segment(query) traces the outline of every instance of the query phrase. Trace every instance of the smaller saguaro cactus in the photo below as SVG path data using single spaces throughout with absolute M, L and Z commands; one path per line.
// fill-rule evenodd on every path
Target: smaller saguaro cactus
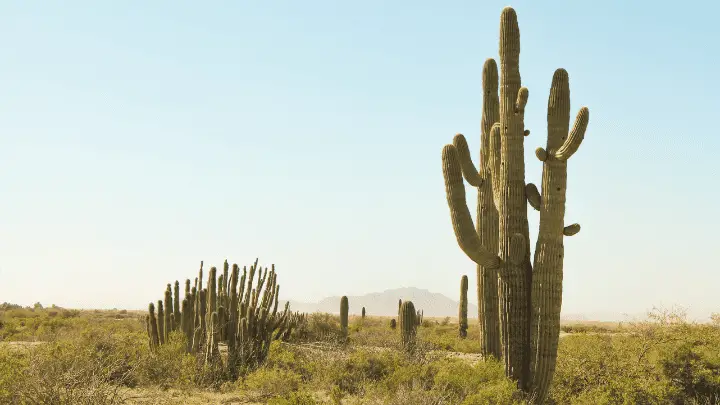
M 342 296 L 340 304 L 340 315 L 341 331 L 343 339 L 347 339 L 348 335 L 348 322 L 349 304 L 347 296 Z
M 148 321 L 149 325 L 148 328 L 150 335 L 151 347 L 156 348 L 160 344 L 157 319 L 155 313 L 155 305 L 151 302 L 148 307 L 149 317 Z
M 390 324 L 391 329 L 396 329 L 397 324 L 396 319 L 392 318 L 394 319 L 391 319 Z
M 169 341 L 169 336 L 173 328 L 173 308 L 172 293 L 171 284 L 167 284 L 167 286 L 164 297 L 164 308 L 165 312 L 164 327 L 164 335 L 165 341 Z
M 174 324 L 173 330 L 178 330 L 180 327 L 181 316 L 180 301 L 180 287 L 179 282 L 180 281 L 176 280 L 174 286 L 173 306 Z
M 415 346 L 415 342 L 417 325 L 417 314 L 414 305 L 411 301 L 406 301 L 402 303 L 400 311 L 401 313 L 400 322 L 401 340 L 403 348 L 408 352 L 412 352 Z
M 361 316 L 363 320 L 366 316 L 366 311 L 365 307 L 362 307 Z
M 182 305 L 181 326 L 181 330 L 186 338 L 186 351 L 191 353 L 192 347 L 194 327 L 193 322 L 194 318 L 192 302 L 188 297 L 183 298 Z
M 205 358 L 205 363 L 214 363 L 220 360 L 219 343 L 220 340 L 218 312 L 213 312 L 210 318 L 210 322 L 207 339 Z
M 464 274 L 461 279 L 460 291 L 459 314 L 459 336 L 463 339 L 467 337 L 468 321 L 468 301 L 467 297 L 468 287 L 468 277 Z
M 163 306 L 163 301 L 158 299 L 158 308 L 157 323 L 156 321 L 157 327 L 157 331 L 160 345 L 165 343 L 165 314 Z
M 208 277 L 207 296 L 207 300 L 208 304 L 207 309 L 208 313 L 211 314 L 218 311 L 217 310 L 217 270 L 214 266 L 210 268 Z M 207 319 L 206 321 L 211 322 L 211 319 Z

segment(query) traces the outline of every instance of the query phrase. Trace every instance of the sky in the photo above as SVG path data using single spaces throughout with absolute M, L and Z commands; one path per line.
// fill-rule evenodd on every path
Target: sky
M 334 1 L 200 2 L 159 0 L 152 2 L 0 2 L 0 302 L 91 308 L 141 308 L 160 298 L 167 282 L 195 277 L 202 259 L 207 267 L 224 262 L 276 264 L 282 299 L 316 301 L 327 296 L 360 294 L 413 286 L 456 298 L 462 274 L 476 284 L 475 266 L 458 247 L 451 226 L 441 170 L 441 149 L 458 132 L 465 134 L 476 162 L 479 155 L 482 65 L 487 57 L 498 58 L 499 15 L 507 3 L 492 1 Z M 546 143 L 546 107 L 553 71 L 561 67 L 569 71 L 573 120 L 581 105 L 590 108 L 590 122 L 583 145 L 569 162 L 566 223 L 580 222 L 583 231 L 565 239 L 563 313 L 609 318 L 677 304 L 700 316 L 720 309 L 720 265 L 717 259 L 720 137 L 715 126 L 720 103 L 720 29 L 713 17 L 720 13 L 720 3 L 590 2 L 512 2 L 518 14 L 521 36 L 520 72 L 530 95 L 526 111 L 526 179 L 539 185 L 542 167 L 532 151 Z M 530 210 L 529 219 L 533 247 L 539 214 Z M 474 217 L 476 193 L 468 187 L 468 203 Z

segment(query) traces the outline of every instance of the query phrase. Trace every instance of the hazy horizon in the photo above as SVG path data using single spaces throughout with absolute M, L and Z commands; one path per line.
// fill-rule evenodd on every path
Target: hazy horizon
M 422 288 L 457 299 L 460 277 L 467 273 L 474 297 L 475 267 L 457 245 L 450 222 L 441 170 L 440 150 L 458 132 L 465 134 L 477 164 L 482 99 L 481 70 L 486 57 L 497 58 L 499 19 L 504 1 L 429 3 L 372 1 L 361 3 L 311 2 L 215 3 L 213 8 L 197 3 L 105 3 L 76 1 L 68 4 L 4 3 L 0 17 L 0 172 L 0 302 L 94 308 L 143 308 L 162 293 L 167 282 L 195 277 L 201 260 L 218 268 L 227 256 L 230 263 L 276 265 L 282 299 L 310 302 L 337 295 L 360 295 L 404 286 Z M 581 105 L 590 108 L 590 124 L 581 148 L 569 163 L 566 223 L 580 223 L 581 233 L 565 239 L 563 313 L 641 313 L 655 306 L 679 305 L 700 316 L 719 310 L 720 264 L 708 257 L 717 241 L 719 188 L 715 187 L 720 139 L 712 125 L 718 110 L 720 52 L 712 38 L 720 38 L 715 21 L 720 5 L 708 2 L 680 7 L 647 2 L 593 4 L 515 1 L 521 32 L 520 72 L 530 94 L 526 115 L 526 180 L 539 185 L 542 167 L 532 151 L 546 143 L 546 107 L 553 71 L 561 66 L 569 72 L 573 120 Z M 533 249 L 539 216 L 531 208 L 529 218 Z M 476 193 L 466 185 L 469 207 L 474 217 Z

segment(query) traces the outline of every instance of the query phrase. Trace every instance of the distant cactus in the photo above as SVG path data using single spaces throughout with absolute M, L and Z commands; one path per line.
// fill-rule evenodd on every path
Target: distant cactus
M 214 266 L 210 268 L 208 276 L 207 297 L 207 306 L 208 314 L 212 316 L 212 313 L 217 312 L 217 282 L 218 284 L 217 275 L 217 270 Z M 207 322 L 211 322 L 211 319 L 206 319 Z M 207 328 L 209 329 L 209 323 Z
M 181 330 L 186 338 L 186 351 L 191 353 L 192 346 L 194 327 L 193 321 L 194 321 L 193 307 L 191 299 L 189 295 L 183 299 L 182 304 L 181 326 Z
M 164 301 L 165 316 L 164 319 L 164 337 L 165 341 L 169 341 L 169 336 L 173 329 L 173 306 L 172 295 L 171 284 L 167 284 L 167 287 L 165 292 Z
M 401 339 L 403 347 L 406 351 L 411 352 L 414 350 L 415 346 L 417 323 L 417 314 L 414 306 L 411 301 L 406 301 L 402 303 L 400 311 L 401 313 L 400 321 Z
M 500 26 L 500 75 L 495 60 L 487 59 L 483 71 L 483 104 L 480 170 L 474 167 L 464 135 L 459 134 L 442 151 L 443 172 L 453 228 L 459 245 L 466 255 L 478 265 L 478 291 L 482 354 L 504 358 L 506 375 L 517 381 L 520 389 L 531 394 L 537 404 L 545 400 L 555 368 L 559 335 L 559 323 L 562 297 L 563 237 L 575 235 L 580 229 L 578 224 L 564 225 L 568 159 L 577 151 L 584 138 L 589 119 L 589 110 L 584 106 L 577 115 L 574 126 L 570 129 L 570 97 L 568 73 L 563 69 L 557 69 L 553 77 L 547 111 L 548 129 L 547 147 L 536 149 L 536 157 L 543 162 L 542 195 L 532 183 L 525 183 L 524 140 L 530 132 L 525 129 L 524 116 L 529 90 L 522 86 L 519 69 L 520 35 L 516 12 L 507 6 L 502 12 Z M 531 260 L 527 208 L 528 204 L 540 213 L 539 229 L 533 264 Z M 478 188 L 478 222 L 475 228 L 466 203 L 463 176 L 471 186 Z
M 149 327 L 148 328 L 150 335 L 151 348 L 157 347 L 160 343 L 159 337 L 158 324 L 157 319 L 155 313 L 155 307 L 153 303 L 150 302 L 148 310 L 149 311 L 148 318 Z
M 343 339 L 347 339 L 348 335 L 348 324 L 349 304 L 347 296 L 342 296 L 340 304 L 340 313 L 341 333 Z
M 156 321 L 157 327 L 157 331 L 159 339 L 159 344 L 165 344 L 165 314 L 163 306 L 163 301 L 158 299 L 158 308 L 157 323 Z
M 180 309 L 180 294 L 179 281 L 176 280 L 174 285 L 173 308 L 173 324 L 174 322 L 173 330 L 178 330 L 180 327 L 181 316 Z
M 391 329 L 396 329 L 397 324 L 396 319 L 392 318 L 394 319 L 391 319 L 390 324 Z
M 220 337 L 219 328 L 220 326 L 218 314 L 216 311 L 211 314 L 207 337 L 207 343 L 205 346 L 205 363 L 214 363 L 220 361 L 220 356 L 219 347 Z
M 365 319 L 366 315 L 366 311 L 365 307 L 362 307 L 361 315 L 362 319 Z
M 459 336 L 463 339 L 467 337 L 468 321 L 468 302 L 467 298 L 468 284 L 468 277 L 464 274 L 461 279 L 460 293 L 459 312 Z

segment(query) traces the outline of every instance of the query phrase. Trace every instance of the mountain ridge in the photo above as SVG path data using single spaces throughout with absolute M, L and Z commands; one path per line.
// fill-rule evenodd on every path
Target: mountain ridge
M 459 302 L 452 299 L 440 293 L 434 293 L 428 290 L 414 287 L 404 287 L 360 295 L 348 296 L 349 306 L 349 314 L 358 316 L 364 306 L 368 315 L 375 316 L 397 316 L 398 300 L 411 300 L 418 310 L 422 310 L 425 317 L 457 317 Z M 338 315 L 341 296 L 331 296 L 314 303 L 290 300 L 290 307 L 292 311 L 311 312 L 325 312 Z M 474 304 L 468 302 L 468 318 L 477 318 L 478 307 Z

